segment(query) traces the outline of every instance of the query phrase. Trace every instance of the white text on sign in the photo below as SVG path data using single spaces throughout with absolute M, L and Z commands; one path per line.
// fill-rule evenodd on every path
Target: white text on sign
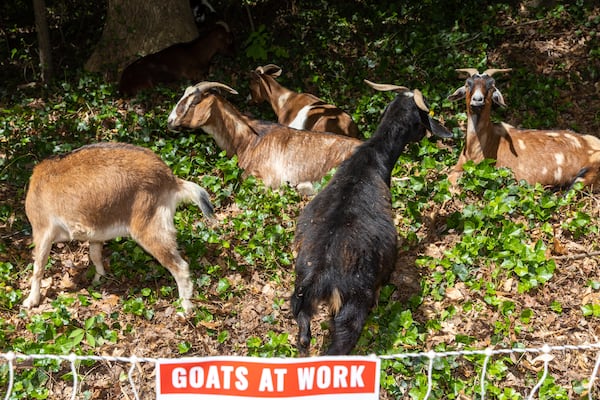
M 341 399 L 348 399 L 350 395 L 356 395 L 363 399 L 377 399 L 379 391 L 379 360 L 374 357 L 354 357 L 321 357 L 298 359 L 267 359 L 244 357 L 224 357 L 171 360 L 161 360 L 157 366 L 157 400 L 184 399 L 188 395 L 196 399 L 213 399 L 230 396 L 248 399 L 281 398 L 300 398 L 308 395 L 312 399 L 318 399 L 318 395 L 327 395 L 330 400 L 332 395 L 339 395 Z

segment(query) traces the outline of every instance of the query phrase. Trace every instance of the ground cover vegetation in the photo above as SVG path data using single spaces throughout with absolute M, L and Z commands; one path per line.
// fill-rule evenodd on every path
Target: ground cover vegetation
M 114 79 L 84 72 L 82 67 L 101 31 L 106 5 L 91 10 L 88 2 L 47 1 L 55 60 L 61 75 L 47 85 L 40 84 L 32 10 L 27 1 L 1 5 L 0 89 L 0 352 L 166 357 L 219 355 L 296 356 L 296 328 L 289 309 L 294 257 L 290 248 L 298 212 L 308 200 L 287 187 L 274 192 L 254 178 L 242 179 L 242 171 L 202 132 L 171 132 L 166 129 L 167 116 L 186 84 L 155 88 L 128 102 L 119 97 Z M 278 79 L 289 88 L 314 93 L 350 112 L 367 138 L 392 95 L 372 91 L 362 79 L 422 89 L 434 113 L 455 133 L 453 140 L 425 140 L 402 155 L 393 173 L 392 196 L 400 244 L 398 264 L 365 328 L 354 353 L 387 355 L 396 353 L 597 343 L 600 332 L 600 275 L 598 261 L 598 197 L 585 188 L 554 192 L 514 181 L 509 170 L 498 170 L 489 162 L 467 165 L 459 194 L 451 194 L 446 176 L 464 142 L 465 103 L 450 103 L 445 97 L 462 84 L 454 68 L 512 67 L 514 71 L 497 79 L 509 107 L 494 110 L 494 117 L 523 127 L 571 129 L 596 136 L 600 131 L 600 9 L 595 2 L 525 2 L 435 1 L 378 3 L 325 0 L 238 4 L 238 17 L 230 22 L 239 46 L 234 59 L 219 58 L 208 78 L 233 86 L 241 95 L 226 97 L 239 108 L 267 120 L 275 119 L 268 105 L 247 106 L 248 70 L 267 63 L 279 64 L 285 73 Z M 45 273 L 42 305 L 29 311 L 21 308 L 32 270 L 30 228 L 24 213 L 24 197 L 33 165 L 46 157 L 105 140 L 133 143 L 153 149 L 179 176 L 198 182 L 211 193 L 219 222 L 208 225 L 194 206 L 180 207 L 176 215 L 179 247 L 189 261 L 196 290 L 196 312 L 187 320 L 177 319 L 177 295 L 171 275 L 132 241 L 124 239 L 108 242 L 103 252 L 111 274 L 98 285 L 92 285 L 85 243 L 55 244 Z M 589 380 L 597 353 L 590 351 L 551 353 L 550 374 L 539 390 L 539 399 L 572 399 L 600 393 L 599 384 L 590 387 Z M 535 354 L 509 354 L 492 358 L 486 366 L 486 398 L 523 399 L 541 377 L 543 361 Z M 484 357 L 458 356 L 435 359 L 431 399 L 477 399 Z M 72 379 L 70 366 L 52 361 L 38 361 L 17 368 L 12 399 L 69 398 Z M 427 393 L 427 358 L 391 359 L 382 360 L 382 399 L 418 399 Z M 126 366 L 108 363 L 80 364 L 76 367 L 81 383 L 78 399 L 131 399 Z M 150 398 L 155 384 L 151 365 L 142 363 L 134 374 L 141 396 Z M 8 385 L 7 364 L 0 364 L 0 394 Z M 320 349 L 328 339 L 317 330 L 312 348 Z M 248 14 L 253 18 L 255 30 L 249 29 Z M 321 326 L 328 326 L 323 312 Z

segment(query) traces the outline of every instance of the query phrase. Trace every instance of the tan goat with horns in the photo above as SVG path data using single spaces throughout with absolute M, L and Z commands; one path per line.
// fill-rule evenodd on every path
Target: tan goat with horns
M 493 74 L 510 71 L 510 69 L 488 69 L 481 74 L 474 68 L 457 69 L 456 71 L 468 74 L 465 84 L 447 98 L 453 101 L 466 98 L 467 120 L 467 129 L 464 147 L 455 166 L 447 178 L 454 187 L 463 170 L 464 163 L 471 159 L 477 163 L 487 159 L 495 159 L 497 167 L 506 167 L 512 170 L 516 179 L 525 181 L 530 184 L 540 183 L 545 186 L 561 188 L 570 186 L 576 182 L 581 181 L 586 185 L 598 184 L 600 168 L 600 139 L 594 136 L 580 134 L 567 130 L 550 130 L 518 129 L 506 123 L 492 123 L 491 118 L 492 102 L 505 108 L 505 103 L 502 95 L 495 85 Z
M 312 193 L 312 183 L 320 181 L 327 172 L 349 157 L 362 142 L 357 139 L 333 134 L 293 129 L 283 125 L 253 119 L 241 114 L 239 110 L 212 89 L 219 88 L 233 94 L 238 94 L 235 90 L 224 84 L 216 82 L 201 82 L 194 86 L 188 87 L 168 117 L 168 128 L 174 130 L 200 128 L 212 136 L 220 148 L 226 151 L 228 158 L 237 155 L 240 168 L 244 169 L 244 176 L 251 175 L 262 180 L 267 187 L 278 188 L 286 183 L 298 188 L 299 192 L 306 194 Z

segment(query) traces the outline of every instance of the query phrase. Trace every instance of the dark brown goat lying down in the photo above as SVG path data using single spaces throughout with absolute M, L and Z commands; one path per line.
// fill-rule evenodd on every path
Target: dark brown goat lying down
M 233 54 L 233 36 L 225 22 L 219 22 L 192 41 L 183 43 L 177 43 L 159 51 L 145 56 L 128 65 L 122 72 L 119 83 L 119 92 L 128 97 L 134 96 L 141 90 L 151 88 L 161 83 L 168 83 L 186 79 L 196 82 L 206 77 L 212 58 L 218 53 L 229 55 Z
M 358 148 L 352 156 L 341 164 L 328 184 L 303 210 L 298 219 L 293 249 L 297 252 L 295 267 L 296 275 L 295 287 L 291 300 L 292 312 L 298 324 L 298 335 L 297 344 L 301 355 L 307 355 L 311 339 L 310 322 L 319 305 L 324 302 L 329 305 L 331 316 L 330 333 L 331 343 L 326 353 L 332 355 L 350 354 L 358 340 L 369 312 L 376 302 L 380 287 L 387 282 L 396 260 L 397 248 L 397 233 L 392 213 L 390 188 L 391 172 L 397 160 L 407 143 L 419 141 L 428 130 L 440 137 L 450 137 L 450 132 L 431 117 L 419 91 L 410 91 L 402 86 L 369 84 L 379 90 L 394 90 L 400 93 L 388 106 L 374 135 Z

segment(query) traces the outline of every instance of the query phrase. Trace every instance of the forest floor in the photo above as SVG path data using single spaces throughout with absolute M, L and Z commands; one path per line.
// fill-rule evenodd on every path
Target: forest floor
M 181 342 L 192 343 L 192 349 L 184 356 L 248 355 L 247 339 L 254 336 L 268 338 L 269 332 L 288 333 L 294 344 L 297 327 L 291 315 L 288 300 L 293 289 L 292 266 L 280 271 L 277 281 L 259 269 L 244 272 L 232 271 L 227 277 L 233 287 L 240 287 L 245 289 L 229 300 L 223 300 L 214 286 L 203 288 L 206 300 L 196 305 L 210 311 L 214 316 L 213 321 L 196 324 L 178 316 L 172 303 L 166 299 L 158 299 L 154 305 L 154 317 L 150 320 L 120 311 L 120 298 L 139 282 L 108 278 L 95 288 L 103 294 L 89 306 L 69 309 L 73 317 L 82 321 L 96 314 L 118 315 L 118 325 L 131 328 L 129 333 L 121 335 L 115 344 L 105 344 L 102 348 L 103 356 L 146 356 L 171 358 L 178 356 Z M 573 238 L 559 233 L 551 258 L 555 256 L 557 267 L 552 281 L 531 292 L 517 293 L 515 281 L 508 281 L 503 289 L 504 295 L 520 307 L 535 310 L 536 325 L 540 328 L 530 331 L 511 331 L 512 341 L 526 343 L 531 347 L 580 343 L 599 343 L 600 325 L 581 316 L 580 306 L 591 302 L 600 303 L 600 295 L 589 287 L 590 280 L 600 281 L 599 257 L 585 254 L 597 252 L 596 238 Z M 490 65 L 528 64 L 536 74 L 556 73 L 553 62 L 568 63 L 562 67 L 566 79 L 582 70 L 589 57 L 584 52 L 581 35 L 561 28 L 541 37 L 538 30 L 527 24 L 513 25 L 505 43 L 488 54 Z M 431 224 L 424 224 L 419 236 L 429 238 L 409 251 L 400 253 L 392 281 L 397 288 L 392 299 L 407 300 L 421 290 L 421 279 L 424 272 L 413 262 L 420 254 L 440 258 L 456 243 L 457 234 L 438 235 L 445 218 L 451 211 L 464 207 L 454 200 L 442 206 L 431 202 L 430 215 L 436 216 Z M 42 284 L 43 303 L 28 313 L 41 313 L 52 310 L 51 301 L 62 293 L 87 294 L 91 276 L 86 271 L 89 262 L 86 244 L 68 243 L 55 245 L 52 256 L 57 262 L 47 271 Z M 477 338 L 470 346 L 483 349 L 488 347 L 495 328 L 492 321 L 505 319 L 496 308 L 477 310 L 477 316 L 459 313 L 445 321 L 442 329 L 426 336 L 424 347 L 408 351 L 428 351 L 440 343 L 453 344 L 459 335 Z M 600 112 L 600 83 L 583 78 L 576 83 L 563 96 L 572 104 L 560 126 L 579 126 L 581 132 L 597 135 L 600 131 L 599 118 L 589 115 Z M 90 391 L 92 399 L 133 398 L 126 379 L 127 365 L 108 362 L 81 369 L 85 389 Z M 560 379 L 567 381 L 588 377 L 598 352 L 564 352 L 551 362 L 551 372 L 560 372 Z M 412 315 L 424 322 L 430 314 L 437 314 L 453 302 L 471 300 L 483 305 L 482 299 L 471 299 L 469 291 L 458 282 L 443 301 L 425 300 Z M 509 385 L 525 392 L 532 383 L 523 381 L 521 373 L 542 370 L 543 364 L 536 354 L 513 355 L 515 368 Z M 11 225 L 0 226 L 0 236 L 10 250 L 12 259 L 30 260 L 30 237 L 11 232 Z M 154 390 L 154 365 L 141 363 L 135 373 L 141 398 L 151 398 Z M 323 309 L 320 317 L 312 323 L 316 344 L 312 350 L 315 355 L 326 346 L 327 334 L 319 328 L 327 319 Z M 71 391 L 69 381 L 53 378 L 50 398 L 63 398 Z M 24 320 L 19 314 L 9 314 L 7 321 L 28 335 Z M 590 195 L 587 200 L 588 211 L 597 221 L 600 211 L 597 198 Z M 232 206 L 217 211 L 218 219 L 222 220 L 241 211 Z M 14 287 L 27 293 L 29 289 L 29 274 L 23 274 Z M 552 299 L 561 299 L 562 313 L 546 312 Z M 14 197 L 9 188 L 0 188 L 0 198 L 4 201 Z M 157 289 L 168 283 L 171 277 L 167 273 L 155 282 Z M 222 341 L 215 332 L 229 331 L 229 340 Z M 462 372 L 467 375 L 474 371 L 466 367 Z M 392 397 L 383 391 L 381 398 L 386 399 Z M 217 264 L 219 260 L 205 260 L 209 264 Z M 481 280 L 488 279 L 482 269 Z

